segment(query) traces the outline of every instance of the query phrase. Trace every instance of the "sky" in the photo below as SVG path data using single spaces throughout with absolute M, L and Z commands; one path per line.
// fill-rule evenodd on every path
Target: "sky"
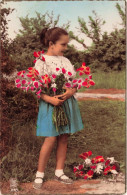
M 21 26 L 19 18 L 28 15 L 28 17 L 36 17 L 36 12 L 43 14 L 45 14 L 47 11 L 50 15 L 53 10 L 55 20 L 59 14 L 60 15 L 60 19 L 58 25 L 62 25 L 68 23 L 66 22 L 70 21 L 70 27 L 69 29 L 73 31 L 75 35 L 79 37 L 84 39 L 85 44 L 89 46 L 93 42 L 89 38 L 83 35 L 79 30 L 79 28 L 78 17 L 83 18 L 86 22 L 88 25 L 89 17 L 90 16 L 94 16 L 92 12 L 93 10 L 96 11 L 97 15 L 101 18 L 106 21 L 102 29 L 102 32 L 106 31 L 109 33 L 115 28 L 119 28 L 123 27 L 120 24 L 122 21 L 119 15 L 117 8 L 115 7 L 116 3 L 119 3 L 122 8 L 125 9 L 125 1 L 89 1 L 83 0 L 85 1 L 20 1 L 16 2 L 12 1 L 6 2 L 5 8 L 6 7 L 15 8 L 15 10 L 9 15 L 8 19 L 10 20 L 8 25 L 9 29 L 8 33 L 9 33 L 9 38 L 14 39 L 18 33 L 19 29 L 21 29 Z M 76 43 L 76 41 L 71 41 L 70 43 L 74 45 L 77 49 L 82 50 L 83 48 L 81 44 Z

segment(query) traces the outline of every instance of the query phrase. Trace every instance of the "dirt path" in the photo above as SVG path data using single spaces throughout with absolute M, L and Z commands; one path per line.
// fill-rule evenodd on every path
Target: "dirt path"
M 125 91 L 124 89 L 120 90 L 122 89 L 115 89 L 111 88 L 113 89 L 87 89 L 87 90 L 83 92 L 79 92 L 75 94 L 75 98 L 79 101 L 90 100 L 118 100 L 125 101 Z
M 70 185 L 64 184 L 57 181 L 51 180 L 44 182 L 42 188 L 39 190 L 37 190 L 33 189 L 32 183 L 22 183 L 18 186 L 20 186 L 20 189 L 18 193 L 15 193 L 15 195 L 47 195 L 45 194 L 53 195 L 57 195 L 80 194 L 78 195 L 85 194 L 97 194 L 95 195 L 104 194 L 110 194 L 108 195 L 115 194 L 121 194 L 121 195 L 125 194 L 125 182 L 123 181 L 119 181 L 119 180 L 115 182 L 116 181 L 98 180 L 90 180 L 86 181 L 84 180 L 80 180 L 74 181 L 74 183 Z M 9 181 L 7 184 L 7 182 L 2 184 L 2 194 L 5 195 L 9 195 L 11 194 L 9 185 Z

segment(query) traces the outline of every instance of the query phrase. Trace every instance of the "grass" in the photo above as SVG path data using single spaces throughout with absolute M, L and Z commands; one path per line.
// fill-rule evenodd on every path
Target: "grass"
M 125 89 L 126 87 L 126 75 L 125 71 L 117 72 L 113 71 L 115 72 L 107 72 L 109 73 L 103 72 L 97 72 L 92 74 L 93 78 L 92 78 L 95 82 L 95 86 L 93 86 L 89 89 L 100 89 L 104 88 L 107 89 L 112 88 L 121 89 Z M 80 88 L 80 92 L 85 90 L 84 89 L 83 87 L 81 90 Z
M 84 129 L 70 136 L 69 139 L 67 157 L 65 165 L 65 173 L 69 175 L 74 178 L 73 170 L 72 170 L 74 163 L 78 163 L 83 161 L 77 156 L 81 153 L 91 150 L 93 152 L 93 156 L 99 155 L 103 155 L 105 157 L 114 157 L 119 162 L 122 167 L 121 171 L 125 172 L 125 103 L 120 101 L 85 101 L 83 102 L 79 102 L 79 105 L 84 125 Z M 40 149 L 44 139 L 43 137 L 36 137 L 35 134 L 36 125 L 32 121 L 21 126 L 20 124 L 15 122 L 13 125 L 13 135 L 16 139 L 14 148 L 2 159 L 2 178 L 7 180 L 11 177 L 17 177 L 20 182 L 24 182 L 33 181 L 36 173 L 39 154 Z M 55 148 L 54 148 L 47 166 L 45 180 L 50 179 L 54 177 L 55 163 Z

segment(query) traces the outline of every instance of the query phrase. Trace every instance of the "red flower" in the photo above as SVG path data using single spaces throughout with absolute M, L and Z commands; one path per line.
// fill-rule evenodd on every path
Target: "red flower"
M 73 74 L 70 72 L 68 72 L 68 75 L 71 76 Z
M 103 157 L 104 156 L 97 156 L 90 161 L 94 164 L 101 162 L 104 162 L 105 161 Z
M 76 83 L 77 81 L 77 79 L 73 80 L 73 83 Z
M 88 152 L 86 152 L 79 155 L 80 158 L 85 159 L 93 154 L 92 153 L 91 151 Z
M 107 166 L 104 170 L 104 175 L 106 175 L 111 171 L 111 167 L 109 166 Z
M 92 79 L 92 75 L 89 75 L 89 79 Z
M 76 173 L 74 172 L 78 171 L 78 169 L 74 167 L 73 172 Z
M 40 56 L 38 52 L 35 52 L 33 53 L 34 57 L 39 57 Z
M 55 80 L 56 76 L 54 73 L 52 76 Z
M 34 85 L 37 89 L 39 87 L 38 84 L 38 82 L 34 82 Z
M 109 163 L 110 165 L 110 160 L 107 160 L 105 163 L 106 167 Z
M 63 67 L 62 69 L 62 73 L 65 74 L 66 72 L 66 71 Z
M 95 82 L 93 80 L 89 80 L 89 84 L 93 86 L 95 85 Z
M 81 72 L 80 71 L 79 76 L 82 76 L 84 74 Z
M 33 63 L 36 63 L 37 60 L 34 60 Z
M 45 61 L 45 59 L 42 55 L 42 60 Z
M 88 177 L 87 173 L 84 177 L 84 179 L 87 179 Z
M 22 80 L 22 84 L 25 84 L 26 82 L 26 80 Z
M 87 81 L 84 81 L 82 84 L 82 86 L 86 87 L 88 85 Z
M 25 72 L 25 70 L 18 72 L 17 75 L 23 77 L 25 75 L 23 75 Z
M 91 170 L 90 170 L 86 173 L 90 176 L 93 176 L 94 172 Z
M 86 66 L 86 63 L 84 62 L 83 61 L 82 66 Z
M 78 166 L 79 170 L 83 169 L 83 165 L 80 165 Z
M 92 166 L 89 167 L 92 169 L 96 169 L 96 165 Z
M 112 170 L 116 170 L 117 166 L 116 168 L 116 165 L 113 165 L 112 168 Z
M 66 83 L 65 86 L 67 87 L 71 87 L 71 84 L 70 83 Z
M 79 78 L 78 83 L 81 83 L 82 80 L 80 79 Z
M 56 71 L 59 71 L 59 68 L 56 68 Z

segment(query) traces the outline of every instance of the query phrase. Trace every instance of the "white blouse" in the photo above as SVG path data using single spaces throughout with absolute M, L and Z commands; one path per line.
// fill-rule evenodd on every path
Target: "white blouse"
M 42 59 L 37 59 L 37 60 L 34 67 L 37 71 L 38 69 L 39 74 L 42 75 L 48 74 L 49 75 L 53 74 L 57 74 L 56 68 L 59 68 L 61 71 L 63 67 L 65 69 L 67 73 L 70 72 L 72 73 L 72 77 L 75 77 L 76 75 L 76 70 L 75 72 L 74 67 L 71 63 L 66 57 L 62 56 L 53 56 L 43 55 L 43 56 L 45 59 L 45 61 L 40 60 Z

